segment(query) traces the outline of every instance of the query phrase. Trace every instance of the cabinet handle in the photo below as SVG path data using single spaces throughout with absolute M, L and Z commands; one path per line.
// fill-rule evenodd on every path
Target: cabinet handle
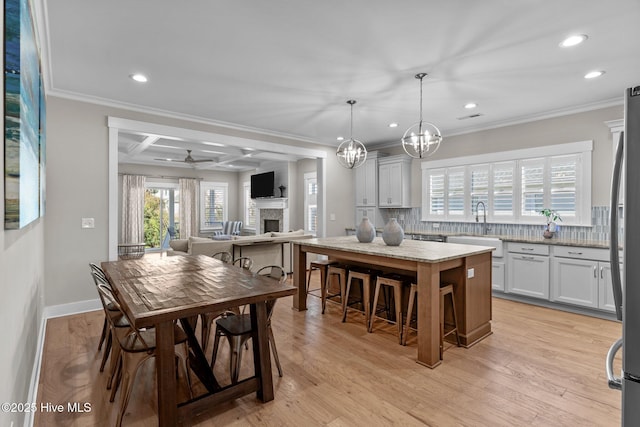
M 604 279 L 604 272 L 603 274 L 604 267 L 600 267 L 600 278 L 603 279 Z
M 580 252 L 575 252 L 569 251 L 568 254 L 577 255 L 581 255 L 584 253 Z
M 521 250 L 528 251 L 532 251 L 535 249 L 533 248 L 522 247 Z
M 526 260 L 534 260 L 536 259 L 532 256 L 522 256 L 521 259 Z
M 595 265 L 593 268 L 594 278 L 597 278 L 597 268 Z

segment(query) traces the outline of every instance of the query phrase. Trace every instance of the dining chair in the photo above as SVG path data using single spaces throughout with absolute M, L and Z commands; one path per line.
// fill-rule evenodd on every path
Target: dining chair
M 240 314 L 240 309 L 238 308 L 224 310 L 201 314 L 201 342 L 205 352 L 208 345 L 210 334 L 211 325 L 216 318 L 230 311 L 234 314 Z M 253 264 L 252 258 L 247 257 L 241 257 L 235 260 L 234 260 L 232 264 L 237 267 L 247 269 L 245 270 L 250 270 Z
M 105 346 L 99 372 L 103 372 L 107 360 L 111 352 L 112 344 L 112 336 L 111 327 L 121 328 L 125 328 L 129 326 L 127 319 L 107 301 L 105 301 L 100 292 L 98 292 L 105 316 L 98 349 L 99 352 L 104 342 Z M 103 270 L 95 264 L 90 263 L 91 274 L 96 288 L 100 284 L 111 287 Z M 113 373 L 111 372 L 108 382 L 110 388 Z
M 210 257 L 217 259 L 223 262 L 228 264 L 232 262 L 233 258 L 232 254 L 230 252 L 226 251 L 223 251 L 215 253 Z
M 234 266 L 250 270 L 253 265 L 253 262 L 251 258 L 247 257 L 241 257 L 234 260 L 233 263 Z
M 156 345 L 154 327 L 142 330 L 135 328 L 125 312 L 121 307 L 116 295 L 109 285 L 99 284 L 98 290 L 102 298 L 118 310 L 123 317 L 127 319 L 129 324 L 128 328 L 112 328 L 117 350 L 116 380 L 111 393 L 110 401 L 114 400 L 115 392 L 120 382 L 122 384 L 121 393 L 121 400 L 117 418 L 116 426 L 121 426 L 138 370 L 143 363 L 155 356 Z M 187 362 L 188 358 L 187 335 L 178 325 L 174 323 L 174 344 L 182 347 L 184 351 L 184 356 L 175 355 L 180 359 L 184 370 L 190 397 L 192 397 L 191 381 Z M 116 357 L 115 351 L 113 357 Z
M 242 348 L 252 334 L 250 314 L 235 315 L 231 314 L 216 320 L 216 330 L 213 350 L 212 355 L 211 368 L 213 369 L 216 360 L 220 337 L 225 336 L 228 341 L 230 349 L 229 365 L 232 384 L 237 383 L 241 364 L 242 352 Z M 266 301 L 267 307 L 267 322 L 268 338 L 278 371 L 280 377 L 283 376 L 273 333 L 271 326 L 271 319 L 277 298 Z M 282 267 L 275 265 L 270 265 L 261 268 L 254 274 L 269 277 L 274 279 L 274 283 L 283 283 L 287 277 Z

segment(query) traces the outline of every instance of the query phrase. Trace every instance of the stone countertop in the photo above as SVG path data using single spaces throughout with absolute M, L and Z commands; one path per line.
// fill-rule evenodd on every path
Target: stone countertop
M 608 249 L 610 245 L 608 241 L 581 239 L 573 239 L 565 238 L 558 236 L 548 239 L 541 236 L 537 237 L 531 237 L 489 234 L 485 237 L 491 237 L 498 238 L 505 242 L 512 242 L 538 244 L 581 247 Z M 482 236 L 482 235 L 470 233 L 450 232 L 439 231 L 435 230 L 431 231 L 419 231 L 405 230 L 405 236 L 410 235 L 449 236 Z M 347 231 L 355 231 L 355 227 L 344 229 Z M 383 229 L 376 229 L 377 234 L 381 233 Z M 409 236 L 405 239 L 409 240 Z
M 495 247 L 434 242 L 405 239 L 400 246 L 387 246 L 379 236 L 370 243 L 360 243 L 355 236 L 343 236 L 338 237 L 309 239 L 302 241 L 295 241 L 294 244 L 366 254 L 421 262 L 436 263 L 459 258 L 493 251 Z

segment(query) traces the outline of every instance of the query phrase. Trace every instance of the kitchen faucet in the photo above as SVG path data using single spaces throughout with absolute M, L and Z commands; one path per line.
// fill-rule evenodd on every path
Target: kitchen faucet
M 483 230 L 482 235 L 486 235 L 488 230 L 487 226 L 486 217 L 486 206 L 484 202 L 480 201 L 476 203 L 476 222 L 479 222 L 479 214 L 478 210 L 480 205 L 482 205 L 483 209 Z

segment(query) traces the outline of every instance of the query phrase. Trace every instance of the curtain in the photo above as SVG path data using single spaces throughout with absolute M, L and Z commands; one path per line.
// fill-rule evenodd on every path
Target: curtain
M 121 243 L 140 243 L 144 242 L 144 215 L 145 193 L 145 183 L 146 181 L 144 176 L 128 175 L 123 175 L 122 180 L 122 214 Z
M 180 229 L 179 227 L 180 238 L 185 239 L 191 236 L 198 236 L 199 222 L 198 218 L 199 214 L 199 206 L 198 202 L 199 196 L 199 181 L 195 179 L 179 178 L 179 207 Z

